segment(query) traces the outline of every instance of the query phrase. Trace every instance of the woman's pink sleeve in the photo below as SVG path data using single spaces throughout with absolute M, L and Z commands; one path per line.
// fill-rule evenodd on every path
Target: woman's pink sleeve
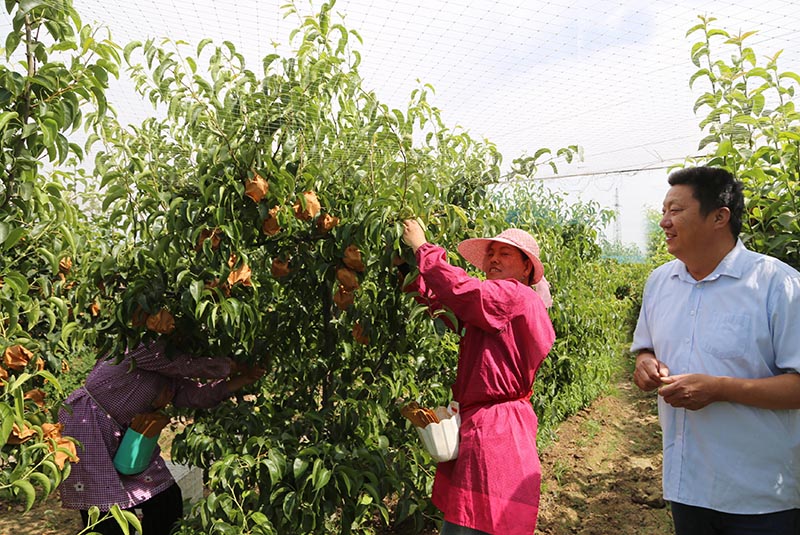
M 438 311 L 448 309 L 440 301 L 435 293 L 426 283 L 424 275 L 420 272 L 415 278 L 403 287 L 403 291 L 409 293 L 414 293 L 413 297 L 418 303 L 427 307 L 428 313 L 431 317 L 435 317 Z M 457 321 L 455 325 L 449 316 L 445 315 L 439 315 L 446 327 L 455 332 L 460 332 L 460 326 Z
M 519 304 L 524 295 L 524 285 L 515 281 L 504 280 L 492 281 L 483 281 L 466 273 L 462 268 L 450 265 L 446 258 L 446 252 L 443 248 L 426 243 L 417 250 L 417 259 L 420 272 L 427 286 L 427 290 L 434 293 L 441 304 L 454 311 L 459 320 L 487 331 L 499 331 L 508 323 L 518 309 Z

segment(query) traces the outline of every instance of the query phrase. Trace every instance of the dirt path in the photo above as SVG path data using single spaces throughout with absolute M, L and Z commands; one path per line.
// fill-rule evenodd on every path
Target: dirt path
M 652 395 L 641 394 L 626 378 L 617 385 L 614 394 L 603 397 L 559 426 L 556 440 L 541 452 L 544 476 L 542 499 L 537 535 L 673 535 L 672 522 L 661 496 L 661 438 Z M 23 515 L 21 507 L 0 502 L 0 535 L 73 535 L 79 531 L 80 524 L 77 512 L 61 510 L 57 498 L 53 497 Z
M 5 503 L 0 500 L 0 535 L 74 535 L 80 531 L 82 527 L 79 513 L 75 511 L 68 511 L 61 508 L 59 500 L 54 492 L 45 502 L 38 502 L 30 512 L 23 513 L 24 507 Z
M 661 436 L 653 395 L 643 394 L 625 378 L 616 387 L 615 393 L 596 400 L 591 406 L 564 422 L 558 429 L 556 442 L 546 447 L 541 454 L 544 474 L 542 499 L 537 535 L 673 535 L 674 531 L 668 509 L 661 497 Z

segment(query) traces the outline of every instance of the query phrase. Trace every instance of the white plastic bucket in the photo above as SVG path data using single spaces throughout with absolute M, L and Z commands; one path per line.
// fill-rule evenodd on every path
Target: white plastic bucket
M 461 421 L 458 402 L 452 401 L 447 408 L 447 413 L 448 417 L 440 419 L 439 423 L 433 423 L 429 424 L 423 428 L 415 427 L 426 449 L 433 459 L 438 462 L 444 462 L 452 460 L 456 458 L 458 454 L 459 440 L 459 430 Z

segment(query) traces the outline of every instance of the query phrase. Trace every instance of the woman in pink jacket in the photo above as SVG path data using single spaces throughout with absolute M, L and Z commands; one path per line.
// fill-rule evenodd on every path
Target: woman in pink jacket
M 452 388 L 453 398 L 460 403 L 461 419 L 459 453 L 455 460 L 438 464 L 431 501 L 445 514 L 441 535 L 489 534 L 496 535 L 532 535 L 536 524 L 540 491 L 541 469 L 536 445 L 537 419 L 530 402 L 535 375 L 556 337 L 546 308 L 552 303 L 535 239 L 521 229 L 508 229 L 493 238 L 464 240 L 457 248 L 466 260 L 485 272 L 485 280 L 468 275 L 464 270 L 449 264 L 445 249 L 426 242 L 425 233 L 416 221 L 406 220 L 402 240 L 414 250 L 420 275 L 409 289 L 419 292 L 420 298 L 432 307 L 448 307 L 460 321 L 456 332 L 462 332 L 456 381 Z

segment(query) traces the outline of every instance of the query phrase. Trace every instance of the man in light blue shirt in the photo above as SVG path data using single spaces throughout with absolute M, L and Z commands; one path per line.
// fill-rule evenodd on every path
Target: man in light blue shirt
M 637 354 L 634 382 L 643 391 L 657 390 L 664 451 L 663 488 L 665 500 L 670 501 L 677 535 L 800 535 L 800 320 L 800 272 L 774 258 L 747 250 L 739 239 L 744 205 L 741 183 L 723 169 L 696 166 L 671 173 L 660 224 L 667 240 L 667 249 L 676 259 L 654 270 L 647 282 L 631 350 Z

